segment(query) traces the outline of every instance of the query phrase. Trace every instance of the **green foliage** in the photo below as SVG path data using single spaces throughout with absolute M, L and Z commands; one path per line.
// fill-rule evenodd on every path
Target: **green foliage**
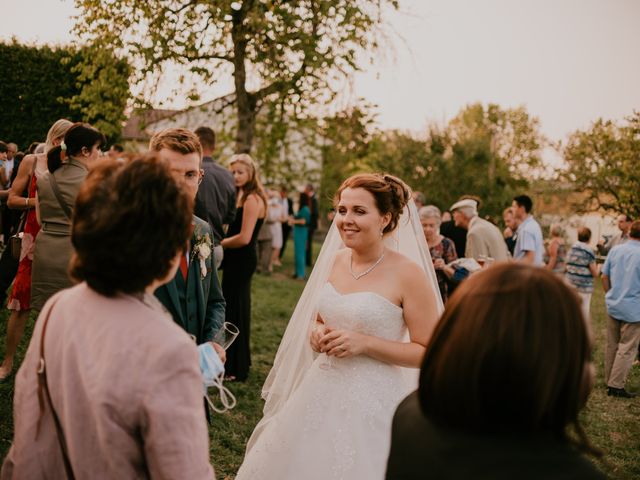
M 561 172 L 562 177 L 574 185 L 576 191 L 581 191 L 587 194 L 584 202 L 575 206 L 584 211 L 597 207 L 613 212 L 624 212 L 635 218 L 640 217 L 640 112 L 636 112 L 621 125 L 598 118 L 588 130 L 573 132 L 563 150 L 566 166 Z
M 79 59 L 77 54 L 72 56 L 66 50 L 45 46 L 37 48 L 19 44 L 15 41 L 11 43 L 0 43 L 0 64 L 5 65 L 0 84 L 0 98 L 4 99 L 0 112 L 0 139 L 17 143 L 20 149 L 25 149 L 34 141 L 43 141 L 50 126 L 59 118 L 75 119 L 74 113 L 64 99 L 71 98 L 79 93 L 74 76 L 70 72 L 69 66 L 63 66 L 63 59 L 70 64 L 77 64 Z
M 90 123 L 112 140 L 119 139 L 125 118 L 124 111 L 130 95 L 128 80 L 130 73 L 130 67 L 126 61 L 116 59 L 109 50 L 98 50 L 88 47 L 80 51 L 81 61 L 74 65 L 70 71 L 77 76 L 77 84 L 80 88 L 79 92 L 67 101 L 73 111 L 79 112 L 83 121 Z
M 0 96 L 3 100 L 3 107 L 0 111 L 0 138 L 17 143 L 21 149 L 26 149 L 32 141 L 43 141 L 50 126 L 59 118 L 67 118 L 73 121 L 84 121 L 92 124 L 113 139 L 119 137 L 125 104 L 129 96 L 127 83 L 128 69 L 126 62 L 117 60 L 108 52 L 95 52 L 68 47 L 32 46 L 22 45 L 14 41 L 10 43 L 0 43 L 0 62 L 11 67 L 4 69 L 0 86 Z
M 368 56 L 380 42 L 379 27 L 387 7 L 397 8 L 398 0 L 247 0 L 195 1 L 161 0 L 104 2 L 99 0 L 75 0 L 80 13 L 74 30 L 81 38 L 97 48 L 116 52 L 134 61 L 133 83 L 160 78 L 164 69 L 177 65 L 188 71 L 192 80 L 208 85 L 222 79 L 233 77 L 237 114 L 236 151 L 250 151 L 253 146 L 257 114 L 264 105 L 275 104 L 291 108 L 293 118 L 313 104 L 330 100 L 339 88 L 340 81 L 357 69 L 363 52 Z M 148 96 L 152 89 L 141 92 L 142 97 Z
M 375 132 L 372 128 L 374 106 L 360 105 L 328 119 L 324 133 L 329 142 L 324 155 L 322 197 L 333 195 L 340 182 L 353 173 L 365 171 L 388 172 L 401 178 L 414 190 L 423 192 L 429 202 L 445 210 L 463 195 L 474 195 L 482 200 L 481 214 L 498 219 L 504 208 L 510 204 L 513 196 L 526 190 L 529 178 L 541 167 L 539 151 L 544 140 L 538 129 L 538 121 L 528 115 L 524 108 L 502 109 L 495 105 L 484 106 L 477 104 L 464 108 L 445 128 L 432 127 L 424 139 L 401 131 Z

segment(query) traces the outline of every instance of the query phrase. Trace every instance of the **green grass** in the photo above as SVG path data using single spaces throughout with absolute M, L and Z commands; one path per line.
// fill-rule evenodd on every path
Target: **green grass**
M 285 257 L 283 266 L 271 277 L 256 275 L 253 282 L 252 354 L 253 364 L 247 383 L 226 383 L 239 401 L 235 410 L 214 417 L 210 431 L 211 447 L 211 459 L 219 479 L 233 478 L 242 460 L 246 442 L 262 413 L 261 388 L 268 373 L 281 337 L 298 298 L 304 286 L 302 282 L 290 279 L 293 269 L 290 248 Z M 602 377 L 605 340 L 606 336 L 605 323 L 606 316 L 602 292 L 599 285 L 592 299 L 592 310 L 595 339 L 595 357 L 598 376 L 596 386 L 582 415 L 582 422 L 593 443 L 605 452 L 606 463 L 599 465 L 611 479 L 640 478 L 640 399 L 629 400 L 607 397 Z M 11 442 L 13 424 L 12 413 L 13 376 L 8 383 L 0 384 L 0 458 L 4 458 Z M 640 367 L 635 366 L 632 370 L 627 386 L 633 390 L 640 390 Z M 0 320 L 0 354 L 4 353 L 4 341 L 6 322 Z M 22 341 L 18 362 L 22 359 L 28 342 Z M 32 318 L 26 332 L 30 335 L 33 324 Z

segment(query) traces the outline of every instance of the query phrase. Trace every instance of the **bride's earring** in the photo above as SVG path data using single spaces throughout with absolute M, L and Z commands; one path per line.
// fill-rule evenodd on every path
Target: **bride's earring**
M 380 237 L 382 238 L 384 234 L 383 230 L 380 230 Z

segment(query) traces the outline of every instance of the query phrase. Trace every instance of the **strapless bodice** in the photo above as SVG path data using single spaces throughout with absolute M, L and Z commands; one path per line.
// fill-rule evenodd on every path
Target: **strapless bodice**
M 357 292 L 342 294 L 336 290 L 331 283 L 327 282 L 324 286 L 320 296 L 319 312 L 327 326 L 334 329 L 338 328 L 350 330 L 391 340 L 400 341 L 406 336 L 406 325 L 404 321 L 402 308 L 394 304 L 386 298 L 374 292 Z

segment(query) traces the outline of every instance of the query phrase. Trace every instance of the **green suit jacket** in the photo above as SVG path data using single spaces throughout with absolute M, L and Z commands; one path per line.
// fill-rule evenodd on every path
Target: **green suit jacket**
M 211 340 L 223 324 L 225 317 L 225 302 L 220 285 L 213 255 L 212 231 L 208 223 L 194 215 L 194 231 L 192 235 L 187 278 L 186 283 L 179 268 L 173 280 L 157 289 L 154 294 L 171 314 L 174 321 L 190 334 L 196 337 L 197 345 Z M 201 271 L 201 255 L 198 248 L 206 243 L 210 249 L 210 255 L 204 259 L 206 272 Z

